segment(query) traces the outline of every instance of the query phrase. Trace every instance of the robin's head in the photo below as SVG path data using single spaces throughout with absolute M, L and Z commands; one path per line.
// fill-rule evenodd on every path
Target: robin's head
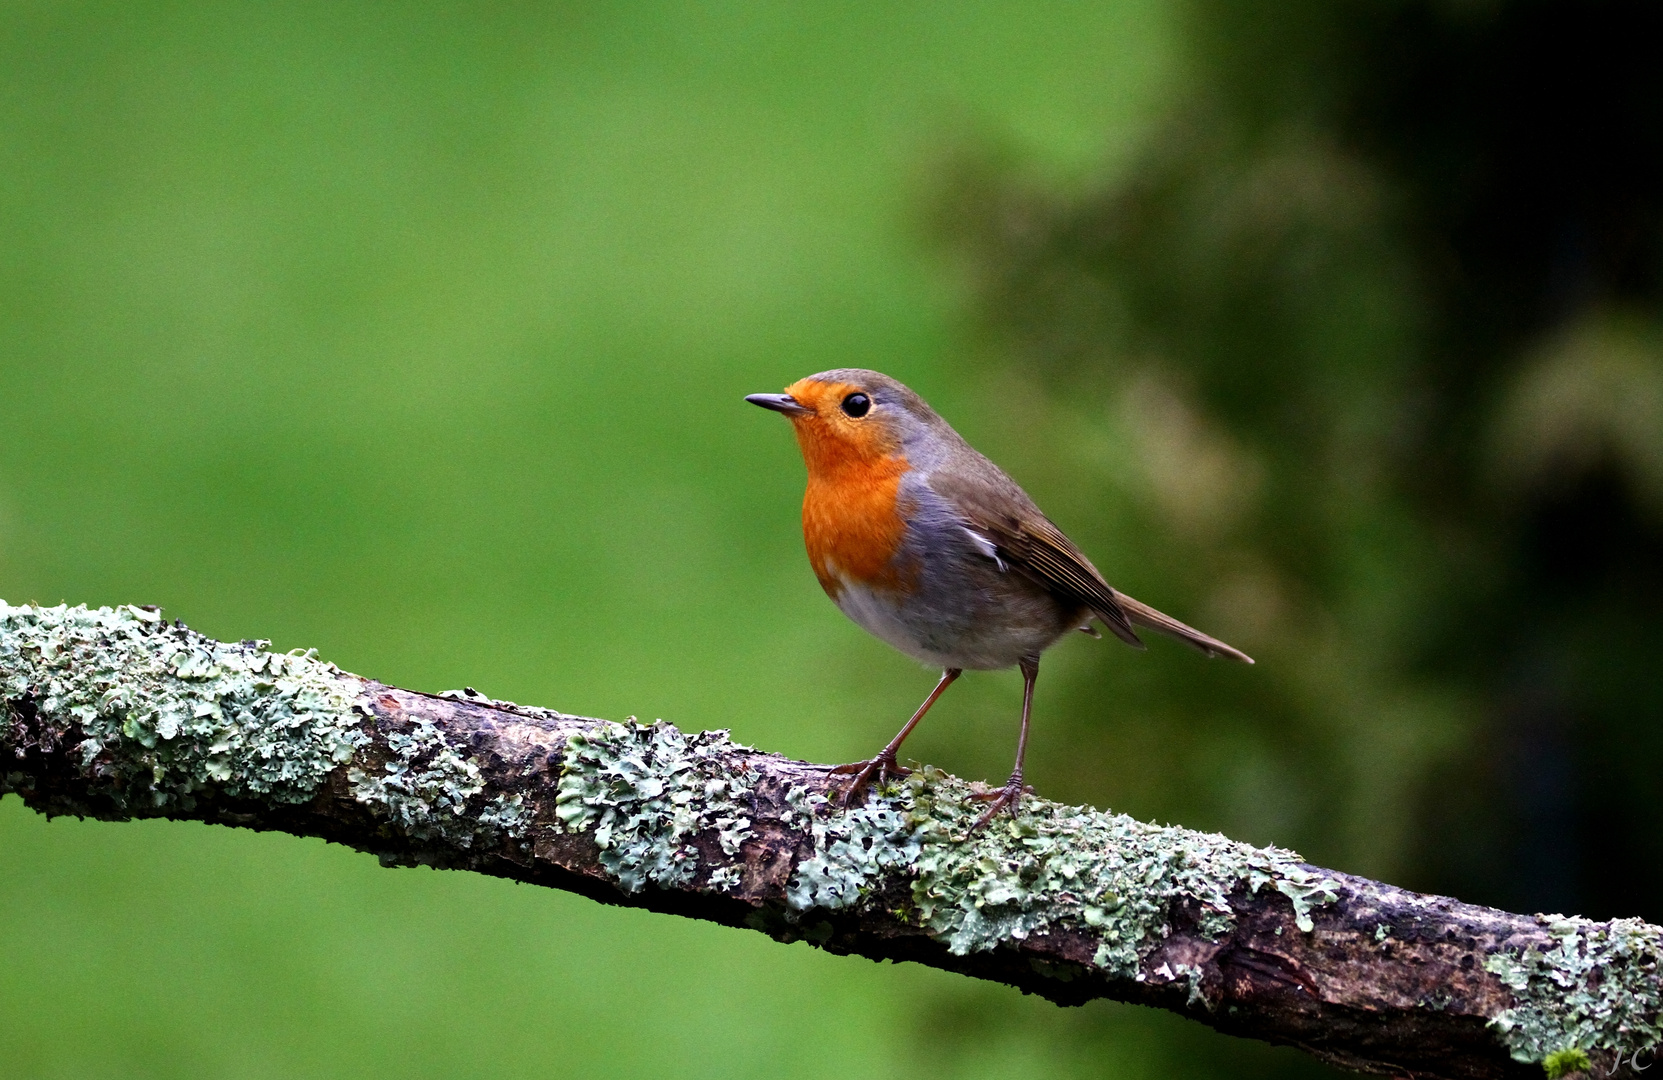
M 811 474 L 832 470 L 844 465 L 868 463 L 887 458 L 916 458 L 920 445 L 938 427 L 946 426 L 920 397 L 896 380 L 875 371 L 851 368 L 830 370 L 806 377 L 786 388 L 784 394 L 752 394 L 746 400 L 790 417 Z

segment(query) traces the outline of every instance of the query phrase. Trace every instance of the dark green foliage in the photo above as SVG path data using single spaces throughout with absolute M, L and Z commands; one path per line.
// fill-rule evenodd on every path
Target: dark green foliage
M 1516 910 L 1663 918 L 1663 667 L 1663 66 L 1655 62 L 1663 15 L 1652 3 L 1213 3 L 1193 6 L 1190 88 L 1139 158 L 1093 190 L 1060 194 L 1030 179 L 1013 156 L 973 149 L 952 163 L 932 220 L 966 269 L 984 331 L 983 370 L 1025 389 L 988 418 L 1015 470 L 1119 585 L 1256 655 L 1254 671 L 1200 670 L 1187 655 L 1081 658 L 1066 674 L 1070 731 L 1035 743 L 1045 771 L 1069 777 L 1062 794 L 1296 845 L 1317 861 Z M 1015 438 L 1048 425 L 1051 439 Z

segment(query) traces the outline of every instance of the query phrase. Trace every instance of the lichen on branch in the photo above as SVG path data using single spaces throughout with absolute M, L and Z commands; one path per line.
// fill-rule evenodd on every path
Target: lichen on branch
M 108 818 L 190 818 L 328 837 L 398 863 L 463 868 L 577 891 L 599 900 L 688 915 L 877 958 L 907 959 L 1002 982 L 1070 1004 L 1102 996 L 1168 1007 L 1226 1031 L 1295 1044 L 1342 1066 L 1409 1076 L 1486 1077 L 1633 1073 L 1661 1041 L 1663 929 L 1639 922 L 1515 916 L 1308 866 L 1295 853 L 1036 798 L 972 836 L 974 786 L 927 767 L 845 809 L 835 804 L 830 770 L 737 745 L 723 732 L 684 733 L 664 722 L 619 724 L 493 701 L 470 691 L 430 697 L 338 671 L 309 652 L 274 653 L 266 642 L 218 643 L 144 608 L 0 607 L 0 787 L 44 811 Z
M 1588 919 L 1546 916 L 1551 948 L 1501 949 L 1484 960 L 1486 970 L 1497 975 L 1516 995 L 1517 1003 L 1491 1019 L 1517 1061 L 1545 1063 L 1568 1051 L 1593 1052 L 1618 1058 L 1651 1051 L 1663 1042 L 1660 1015 L 1663 1011 L 1663 928 L 1632 918 L 1598 924 Z
M 192 807 L 196 793 L 209 788 L 228 794 L 296 803 L 312 797 L 324 780 L 370 741 L 362 726 L 369 712 L 356 705 L 358 691 L 334 666 L 317 660 L 315 652 L 274 653 L 266 640 L 224 644 L 168 622 L 153 608 L 11 607 L 0 601 L 0 697 L 30 703 L 39 723 L 35 739 L 73 737 L 81 768 L 108 781 L 109 795 L 118 805 L 146 799 L 153 808 Z

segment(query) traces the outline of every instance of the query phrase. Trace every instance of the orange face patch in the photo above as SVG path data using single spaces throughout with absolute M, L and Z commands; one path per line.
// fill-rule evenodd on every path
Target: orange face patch
M 796 435 L 811 476 L 837 473 L 844 469 L 895 455 L 899 452 L 899 440 L 881 416 L 870 414 L 860 418 L 849 417 L 841 408 L 842 401 L 851 394 L 862 391 L 860 387 L 847 383 L 827 383 L 804 379 L 786 388 L 786 393 L 801 405 L 814 410 L 813 415 L 791 417 Z
M 900 441 L 880 417 L 850 418 L 839 408 L 844 397 L 861 389 L 851 384 L 832 384 L 803 380 L 786 389 L 797 402 L 814 410 L 814 414 L 791 418 L 809 473 L 803 508 L 804 536 L 810 562 L 824 590 L 835 599 L 842 588 L 844 576 L 876 588 L 898 588 L 905 585 L 904 570 L 894 560 L 905 534 L 905 520 L 898 505 L 900 479 L 910 467 L 900 451 Z

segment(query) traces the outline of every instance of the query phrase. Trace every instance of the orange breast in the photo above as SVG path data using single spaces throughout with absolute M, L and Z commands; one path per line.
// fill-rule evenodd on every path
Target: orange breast
M 910 468 L 894 432 L 880 421 L 860 422 L 839 412 L 836 404 L 858 387 L 802 380 L 786 389 L 789 394 L 816 411 L 810 416 L 792 416 L 793 426 L 809 473 L 803 508 L 804 537 L 811 564 L 823 588 L 835 601 L 842 588 L 841 578 L 849 578 L 878 589 L 905 586 L 909 568 L 896 565 L 895 558 L 905 536 L 905 522 L 898 504 L 901 478 Z
M 900 479 L 909 467 L 905 459 L 898 456 L 863 462 L 853 462 L 833 471 L 811 470 L 803 504 L 804 537 L 810 562 L 824 590 L 835 599 L 842 588 L 839 576 L 845 576 L 877 588 L 897 588 L 905 585 L 905 568 L 897 566 L 894 558 L 904 538 L 905 522 L 898 505 Z

